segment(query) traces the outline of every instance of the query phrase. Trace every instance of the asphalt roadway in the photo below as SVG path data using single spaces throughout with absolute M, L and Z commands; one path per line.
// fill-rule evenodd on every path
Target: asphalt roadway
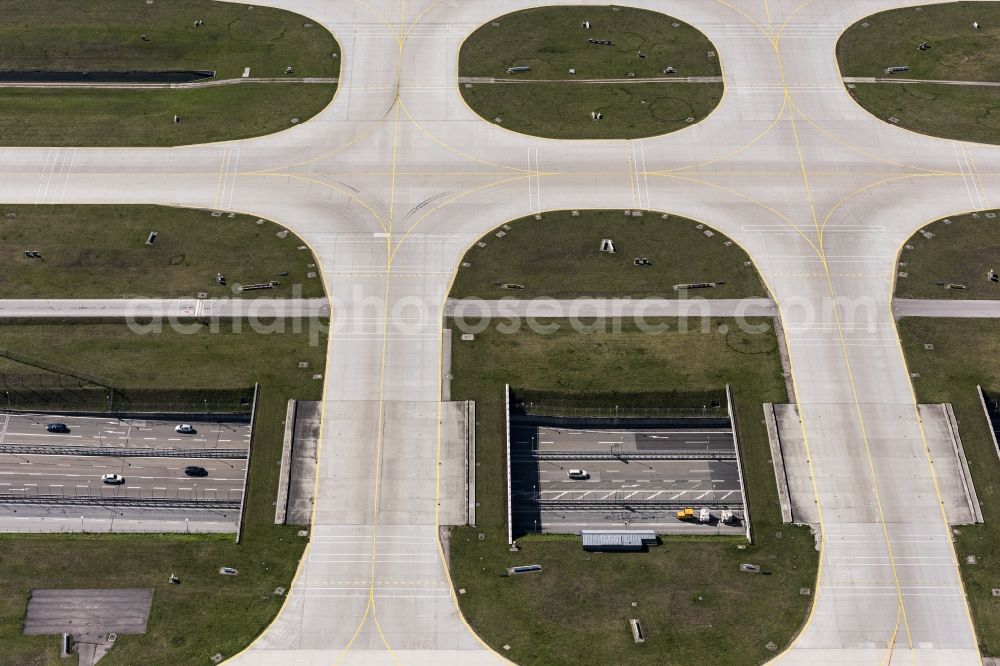
M 502 318 L 516 317 L 557 318 L 628 317 L 773 317 L 779 312 L 773 300 L 763 298 L 725 299 L 690 298 L 686 299 L 607 299 L 589 298 L 567 299 L 507 299 L 489 300 L 448 298 L 445 311 L 448 317 L 477 318 L 481 317 Z M 897 299 L 893 299 L 893 312 L 897 318 L 909 316 L 929 317 L 1000 318 L 1000 300 L 948 299 Z M 0 301 L 0 315 L 3 311 L 5 301 Z
M 661 461 L 582 460 L 517 461 L 512 464 L 512 491 L 516 501 L 530 501 L 536 499 L 565 502 L 579 500 L 604 501 L 675 501 L 697 503 L 726 502 L 742 505 L 739 477 L 735 461 Z M 584 469 L 591 477 L 585 480 L 574 480 L 567 477 L 569 469 Z
M 719 452 L 734 455 L 735 451 L 732 430 L 728 428 L 642 428 L 630 429 L 608 428 L 563 428 L 517 424 L 511 423 L 511 456 L 516 457 L 526 452 L 541 453 L 593 451 L 610 454 L 692 452 Z
M 234 422 L 192 422 L 195 432 L 191 434 L 177 433 L 174 428 L 184 422 L 180 420 L 124 419 L 36 414 L 7 414 L 0 414 L 0 447 L 16 445 L 39 447 L 136 448 L 173 449 L 241 449 L 245 452 L 248 448 L 251 434 L 249 424 Z M 46 426 L 52 423 L 64 423 L 70 432 L 62 433 L 47 432 Z
M 239 520 L 239 510 L 227 509 L 180 509 L 156 507 L 116 507 L 105 504 L 83 505 L 45 505 L 0 503 L 0 532 L 5 533 L 186 533 L 236 533 Z
M 329 317 L 330 309 L 325 298 L 303 299 L 252 298 L 210 299 L 165 299 L 137 298 L 133 299 L 0 299 L 0 317 L 119 318 L 145 320 L 152 317 L 170 319 L 256 317 L 260 319 L 281 318 Z
M 0 148 L 0 201 L 14 203 L 157 203 L 247 212 L 275 220 L 298 233 L 315 250 L 341 328 L 331 336 L 325 382 L 323 429 L 311 541 L 282 612 L 253 645 L 233 660 L 240 664 L 485 664 L 504 660 L 478 640 L 458 613 L 437 538 L 440 493 L 436 480 L 442 343 L 441 318 L 451 278 L 466 249 L 484 233 L 512 219 L 556 209 L 613 208 L 667 211 L 706 223 L 741 244 L 760 269 L 782 317 L 820 518 L 821 571 L 806 624 L 778 661 L 795 664 L 980 664 L 979 652 L 948 527 L 936 489 L 889 303 L 899 247 L 925 223 L 1000 201 L 1000 147 L 922 137 L 872 117 L 849 98 L 835 60 L 836 39 L 848 25 L 872 13 L 912 3 L 901 0 L 675 0 L 635 0 L 624 4 L 665 11 L 700 28 L 713 42 L 722 66 L 726 94 L 709 118 L 669 135 L 634 141 L 555 141 L 517 135 L 477 116 L 461 100 L 456 81 L 458 50 L 468 33 L 499 15 L 538 4 L 536 0 L 364 0 L 265 0 L 262 4 L 290 9 L 330 28 L 343 50 L 340 84 L 334 101 L 313 119 L 277 134 L 244 141 L 164 149 Z M 580 4 L 581 0 L 553 0 L 546 4 Z
M 239 501 L 242 494 L 246 461 L 193 458 L 153 457 L 124 457 L 4 454 L 0 456 L 0 504 L 4 495 L 51 495 L 71 497 L 117 497 L 185 499 Z M 106 473 L 116 473 L 124 476 L 124 483 L 116 485 L 104 484 L 100 478 Z M 203 477 L 186 476 L 183 469 L 187 466 L 201 466 L 209 473 Z

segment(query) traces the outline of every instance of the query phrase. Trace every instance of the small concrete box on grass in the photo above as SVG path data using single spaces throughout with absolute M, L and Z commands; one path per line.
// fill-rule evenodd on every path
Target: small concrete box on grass
M 589 552 L 637 552 L 645 550 L 650 545 L 658 544 L 656 533 L 651 530 L 582 530 L 581 534 L 583 549 Z

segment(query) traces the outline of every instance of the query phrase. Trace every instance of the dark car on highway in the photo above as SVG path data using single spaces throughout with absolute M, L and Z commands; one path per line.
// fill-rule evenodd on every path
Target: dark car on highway
M 188 476 L 199 477 L 203 477 L 209 475 L 206 469 L 202 467 L 196 466 L 188 466 L 184 468 L 184 473 Z
M 62 423 L 51 423 L 47 424 L 46 428 L 48 432 L 57 433 L 68 433 L 70 430 L 66 424 Z

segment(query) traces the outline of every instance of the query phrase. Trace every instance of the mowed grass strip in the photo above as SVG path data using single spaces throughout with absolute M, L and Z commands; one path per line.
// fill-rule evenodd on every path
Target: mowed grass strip
M 720 76 L 719 57 L 707 55 L 716 49 L 703 33 L 682 21 L 658 12 L 627 7 L 563 6 L 530 9 L 508 14 L 478 28 L 461 46 L 459 68 L 460 76 L 541 79 L 566 79 L 574 76 L 587 79 L 626 78 L 629 71 L 637 78 L 663 76 L 662 70 L 669 66 L 675 67 L 678 76 Z M 513 66 L 530 66 L 532 71 L 510 75 L 506 69 Z M 612 46 L 589 44 L 588 39 L 611 40 Z M 585 20 L 591 23 L 589 30 L 581 26 Z M 570 68 L 576 68 L 575 76 L 568 73 Z
M 911 69 L 891 76 L 931 80 L 1000 82 L 1000 2 L 953 2 L 949 3 L 895 9 L 875 14 L 858 21 L 843 34 L 836 47 L 842 75 L 849 77 L 887 77 L 885 69 L 891 66 L 906 66 Z M 883 121 L 893 117 L 898 119 L 897 125 L 917 132 L 945 138 L 990 143 L 1000 143 L 1000 122 L 996 112 L 1000 105 L 1000 89 L 992 87 L 931 84 L 857 83 L 849 92 L 861 106 Z M 931 48 L 919 51 L 918 45 L 926 41 Z M 973 28 L 973 22 L 979 22 L 980 29 Z
M 0 97 L 0 143 L 10 146 L 172 146 L 248 138 L 280 131 L 294 126 L 293 119 L 304 122 L 324 109 L 332 99 L 337 86 L 333 84 L 248 83 L 197 89 L 112 90 L 12 88 L 3 89 Z M 173 123 L 174 114 L 181 122 Z
M 511 130 L 542 137 L 568 139 L 640 138 L 674 131 L 706 117 L 722 99 L 722 83 L 632 83 L 646 78 L 663 77 L 665 68 L 674 67 L 677 77 L 721 76 L 721 68 L 715 47 L 698 29 L 661 13 L 632 8 L 567 6 L 531 9 L 505 15 L 476 29 L 460 48 L 459 76 L 544 81 L 511 85 L 500 83 L 460 83 L 460 90 L 467 103 L 481 116 Z M 568 81 L 574 79 L 618 79 L 628 83 L 593 84 Z M 508 67 L 530 67 L 530 71 L 508 75 Z M 588 43 L 587 39 L 610 40 L 611 46 Z M 601 112 L 605 118 L 595 122 L 590 113 Z M 589 20 L 591 29 L 582 27 Z
M 461 91 L 468 104 L 483 117 L 489 120 L 501 119 L 497 124 L 507 129 L 530 135 L 558 139 L 611 139 L 648 137 L 679 130 L 707 117 L 722 98 L 722 83 L 623 83 L 618 84 L 552 83 L 511 84 L 470 84 L 462 86 Z M 593 120 L 590 112 L 600 112 L 605 117 L 598 121 Z
M 109 0 L 98 3 L 40 0 L 28 3 L 0 0 L 0 71 L 213 70 L 219 79 L 239 78 L 248 66 L 252 77 L 335 77 L 339 74 L 340 48 L 329 31 L 306 17 L 284 10 L 207 0 L 180 0 L 150 3 L 128 0 Z M 313 117 L 329 103 L 336 92 L 336 84 L 268 84 L 249 83 L 212 88 L 163 90 L 5 88 L 0 96 L 0 144 L 11 146 L 170 146 L 247 138 L 276 132 Z M 205 25 L 194 27 L 194 21 L 203 20 Z
M 897 119 L 896 126 L 917 132 L 943 138 L 984 143 L 1000 143 L 1000 87 L 975 87 L 927 84 L 857 83 L 850 92 L 861 106 L 883 121 L 893 117 Z
M 286 66 L 294 67 L 293 77 L 335 77 L 339 72 L 339 47 L 330 32 L 307 17 L 281 9 L 209 0 L 175 0 L 147 3 L 140 0 L 103 0 L 99 2 L 70 2 L 66 0 L 0 0 L 0 70 L 98 71 L 103 70 L 215 70 L 219 79 L 241 77 L 244 67 L 250 67 L 252 77 L 284 77 Z M 205 22 L 200 26 L 193 25 L 197 19 Z
M 774 334 L 767 320 L 750 321 L 766 330 L 756 333 L 738 331 L 734 320 L 689 320 L 689 332 L 678 331 L 678 321 L 663 321 L 671 330 L 655 336 L 622 321 L 620 332 L 575 333 L 564 326 L 548 336 L 525 330 L 508 336 L 489 328 L 471 341 L 461 341 L 457 329 L 453 337 L 452 397 L 477 401 L 477 527 L 455 528 L 451 535 L 451 569 L 462 610 L 476 631 L 498 651 L 520 664 L 629 664 L 756 663 L 769 658 L 768 641 L 784 647 L 803 623 L 811 598 L 799 594 L 800 588 L 813 586 L 818 558 L 813 537 L 805 527 L 781 525 L 761 402 L 787 400 Z M 524 388 L 589 392 L 634 392 L 719 389 L 729 382 L 734 388 L 747 488 L 756 540 L 742 551 L 740 538 L 667 538 L 665 544 L 642 554 L 587 554 L 574 537 L 528 537 L 520 539 L 521 552 L 509 553 L 506 541 L 503 384 Z M 507 566 L 541 563 L 543 573 L 507 578 L 498 576 Z M 756 562 L 775 572 L 770 576 L 753 576 L 737 572 L 740 562 Z M 642 646 L 633 643 L 627 619 L 640 618 L 647 640 Z
M 837 57 L 844 76 L 884 77 L 888 66 L 909 66 L 911 71 L 893 75 L 906 78 L 967 81 L 1000 81 L 1000 2 L 986 2 L 955 2 L 894 9 L 873 14 L 856 22 L 842 35 L 837 45 Z M 931 47 L 927 50 L 918 50 L 917 46 L 926 41 Z M 978 30 L 971 25 L 977 20 L 981 26 Z
M 251 332 L 247 322 L 223 323 L 216 334 L 204 326 L 186 334 L 167 331 L 158 335 L 136 335 L 120 324 L 59 325 L 55 324 L 5 325 L 0 333 L 0 345 L 110 378 L 124 387 L 241 387 L 261 382 L 261 396 L 255 430 L 243 544 L 236 545 L 232 535 L 0 535 L 0 564 L 5 572 L 0 585 L 0 635 L 4 642 L 0 664 L 37 665 L 59 663 L 58 636 L 21 636 L 21 625 L 30 589 L 46 587 L 154 587 L 155 591 L 147 634 L 140 636 L 121 636 L 101 664 L 191 664 L 205 662 L 218 651 L 229 657 L 247 644 L 270 622 L 284 600 L 273 592 L 279 586 L 288 587 L 306 541 L 296 535 L 297 527 L 272 525 L 286 403 L 288 398 L 319 399 L 323 387 L 311 374 L 324 365 L 326 336 L 323 331 L 261 334 Z M 233 566 L 241 570 L 238 577 L 219 576 L 219 566 Z M 4 372 L 34 370 L 5 362 Z M 180 586 L 167 583 L 172 572 L 182 580 Z M 308 361 L 310 369 L 298 369 L 297 361 Z
M 267 219 L 257 225 L 258 217 L 243 215 L 213 217 L 210 211 L 148 205 L 0 205 L 0 298 L 58 298 L 193 297 L 204 291 L 211 297 L 323 297 L 321 279 L 307 277 L 308 273 L 317 271 L 312 251 L 298 249 L 303 242 L 293 234 L 278 238 L 283 228 Z M 234 285 L 277 281 L 282 284 L 272 289 L 234 293 Z M 24 257 L 25 250 L 39 250 L 42 259 Z M 226 287 L 216 284 L 217 272 L 228 278 Z M 146 240 L 151 232 L 159 232 L 154 243 L 147 246 Z
M 954 216 L 933 222 L 911 237 L 906 243 L 911 249 L 904 247 L 899 260 L 907 265 L 898 268 L 909 275 L 897 279 L 895 295 L 901 298 L 977 299 L 1000 299 L 1000 284 L 987 279 L 989 269 L 1000 271 L 1000 217 L 987 218 L 986 214 L 997 215 L 996 211 L 979 211 L 981 212 Z M 946 289 L 936 282 L 965 285 L 967 289 Z M 926 238 L 922 232 L 933 234 L 933 238 Z
M 498 229 L 482 237 L 485 247 L 473 245 L 462 260 L 471 266 L 459 268 L 451 295 L 456 298 L 475 297 L 490 299 L 513 296 L 526 298 L 625 297 L 679 298 L 682 294 L 672 289 L 675 284 L 719 281 L 726 283 L 714 288 L 697 290 L 688 295 L 709 298 L 763 297 L 768 294 L 746 253 L 720 233 L 684 217 L 647 212 L 641 217 L 625 216 L 622 210 L 582 210 L 577 217 L 570 211 L 546 212 L 540 221 L 530 216 L 508 223 L 509 229 Z M 599 251 L 604 238 L 612 240 L 617 251 L 613 254 Z M 513 291 L 501 288 L 498 283 L 522 284 L 525 290 Z M 634 266 L 636 257 L 648 257 L 652 266 Z M 506 234 L 502 237 L 495 236 L 498 230 Z
M 1000 465 L 987 422 L 976 392 L 977 384 L 995 396 L 1000 393 L 1000 331 L 994 319 L 904 318 L 898 325 L 909 370 L 920 374 L 913 381 L 918 401 L 922 403 L 951 402 L 957 419 L 960 434 L 985 522 L 980 525 L 966 525 L 955 528 L 955 547 L 981 650 L 984 655 L 1000 655 L 1000 600 L 991 593 L 998 586 L 996 573 L 1000 568 Z M 968 556 L 975 556 L 975 565 L 967 562 Z M 932 351 L 924 348 L 927 343 L 935 345 Z

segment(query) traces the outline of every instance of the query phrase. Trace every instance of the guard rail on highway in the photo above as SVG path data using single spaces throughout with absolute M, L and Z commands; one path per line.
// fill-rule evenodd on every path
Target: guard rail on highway
M 238 510 L 240 506 L 240 501 L 197 500 L 170 498 L 136 498 L 121 496 L 99 496 L 21 495 L 0 494 L 0 504 L 95 506 L 145 508 L 176 509 L 189 509 Z

